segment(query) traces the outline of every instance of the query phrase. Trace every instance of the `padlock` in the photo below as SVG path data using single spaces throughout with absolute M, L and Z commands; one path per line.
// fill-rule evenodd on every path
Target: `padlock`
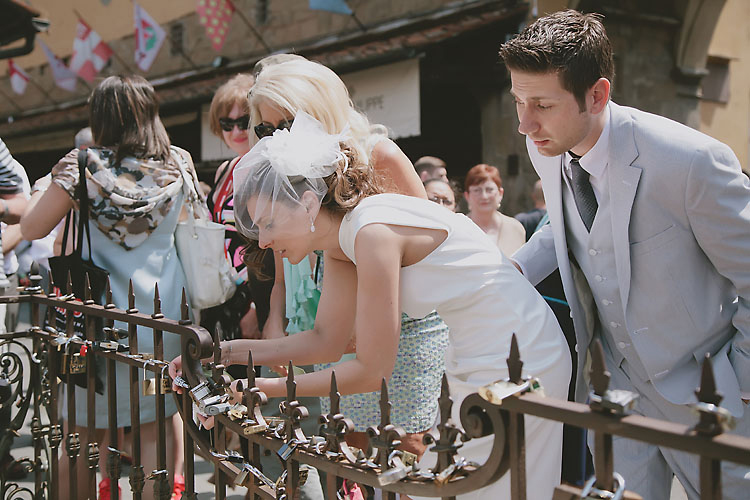
M 283 461 L 287 461 L 294 451 L 298 445 L 296 441 L 293 441 L 286 443 L 276 452 Z
M 258 424 L 251 420 L 247 420 L 242 425 L 243 429 L 243 435 L 247 436 L 263 432 L 267 429 L 267 425 L 262 424 Z
M 235 477 L 234 482 L 235 487 L 236 486 L 244 486 L 244 484 L 247 479 L 249 474 L 249 470 L 243 467 Z
M 308 469 L 306 468 L 300 468 L 299 471 L 299 475 L 298 486 L 304 486 L 308 478 Z
M 417 455 L 413 453 L 406 451 L 402 451 L 402 458 L 404 465 L 408 467 L 412 467 L 417 461 Z
M 68 353 L 64 352 L 61 357 L 60 372 L 61 376 L 62 375 L 68 374 L 70 363 L 70 356 Z
M 524 381 L 520 384 L 516 384 L 507 380 L 499 380 L 479 389 L 479 394 L 482 398 L 491 403 L 497 405 L 501 405 L 503 400 L 512 395 L 522 393 L 529 389 L 529 381 Z
M 165 377 L 161 377 L 163 378 L 160 378 L 161 386 L 161 394 L 167 394 L 172 392 L 171 382 L 170 382 L 169 378 Z
M 247 407 L 239 403 L 235 403 L 230 409 L 228 413 L 228 417 L 233 420 L 239 420 L 244 418 L 247 413 Z
M 81 374 L 86 372 L 86 360 L 87 362 L 86 356 L 79 353 L 74 353 L 69 357 L 70 363 L 70 374 Z
M 457 468 L 456 462 L 447 467 L 442 471 L 436 475 L 434 480 L 437 484 L 441 485 L 447 482 L 451 477 L 454 473 Z
M 613 474 L 615 491 L 612 492 L 601 490 L 595 487 L 596 480 L 595 476 L 591 478 L 585 483 L 581 493 L 581 499 L 599 499 L 622 500 L 625 492 L 625 480 L 619 473 L 615 472 Z
M 148 379 L 144 378 L 142 385 L 142 395 L 147 396 L 152 396 L 156 394 L 156 378 L 150 378 Z
M 596 411 L 610 413 L 616 415 L 624 415 L 632 410 L 638 397 L 636 393 L 624 390 L 607 390 L 602 398 L 593 392 L 591 392 L 589 397 L 591 409 Z
M 392 460 L 389 460 L 391 467 L 381 473 L 378 477 L 378 482 L 380 486 L 390 485 L 399 481 L 407 476 L 408 472 L 407 468 L 401 460 L 399 456 L 395 456 Z

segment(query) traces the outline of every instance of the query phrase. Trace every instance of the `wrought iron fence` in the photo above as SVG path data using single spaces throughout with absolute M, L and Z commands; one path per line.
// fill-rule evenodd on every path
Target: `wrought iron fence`
M 441 418 L 434 433 L 425 435 L 425 442 L 439 456 L 432 470 L 417 470 L 398 448 L 405 432 L 391 423 L 387 383 L 382 381 L 381 424 L 368 430 L 368 446 L 362 450 L 347 445 L 346 436 L 354 430 L 351 421 L 340 413 L 335 374 L 331 377 L 331 412 L 319 416 L 318 433 L 306 437 L 300 423 L 312 417 L 296 398 L 293 369 L 288 370 L 286 399 L 280 404 L 281 417 L 266 417 L 261 410 L 268 399 L 256 386 L 251 353 L 248 358 L 248 387 L 240 387 L 242 403 L 230 404 L 226 391 L 229 381 L 220 362 L 218 342 L 204 329 L 190 323 L 186 298 L 182 296 L 180 321 L 163 318 L 157 286 L 151 315 L 137 311 L 131 286 L 128 310 L 115 308 L 108 286 L 104 305 L 95 304 L 88 289 L 82 302 L 73 299 L 69 282 L 67 295 L 42 292 L 40 275 L 31 275 L 32 284 L 17 295 L 0 297 L 0 303 L 29 302 L 32 324 L 30 330 L 0 335 L 0 455 L 4 456 L 11 447 L 16 433 L 30 415 L 34 456 L 16 460 L 34 474 L 34 492 L 7 481 L 0 472 L 0 498 L 57 498 L 64 484 L 71 498 L 95 498 L 99 448 L 97 442 L 83 443 L 72 427 L 64 437 L 57 402 L 59 377 L 69 385 L 85 373 L 88 408 L 93 409 L 97 362 L 106 363 L 110 445 L 105 475 L 115 482 L 122 476 L 117 437 L 115 364 L 124 363 L 130 367 L 128 381 L 133 443 L 129 482 L 135 499 L 141 499 L 147 479 L 153 481 L 154 497 L 167 500 L 171 494 L 166 462 L 165 397 L 175 397 L 184 423 L 186 498 L 195 498 L 195 450 L 210 460 L 215 468 L 215 498 L 225 498 L 228 479 L 247 488 L 251 499 L 292 499 L 305 479 L 300 463 L 322 470 L 328 499 L 336 499 L 340 479 L 383 490 L 383 498 L 396 500 L 396 494 L 448 498 L 474 491 L 495 481 L 510 471 L 511 499 L 526 500 L 525 414 L 591 429 L 595 434 L 595 475 L 584 488 L 562 485 L 555 490 L 554 500 L 585 498 L 634 498 L 613 469 L 612 436 L 616 435 L 700 455 L 702 499 L 722 499 L 720 465 L 722 459 L 750 466 L 750 439 L 724 432 L 731 427 L 731 415 L 719 406 L 709 359 L 704 362 L 703 377 L 695 408 L 700 417 L 693 427 L 628 414 L 633 395 L 610 389 L 600 344 L 592 352 L 592 403 L 585 405 L 542 396 L 535 380 L 521 378 L 522 363 L 514 337 L 508 361 L 509 379 L 482 388 L 462 401 L 460 426 L 449 418 L 452 405 L 445 377 L 439 403 Z M 157 470 L 145 472 L 142 465 L 139 408 L 143 397 L 153 397 L 159 434 L 157 445 Z M 169 395 L 171 381 L 165 373 L 163 335 L 180 335 L 185 393 Z M 492 450 L 484 464 L 470 463 L 459 455 L 464 441 L 493 434 Z M 73 336 L 73 314 L 66 314 L 65 332 L 43 325 L 39 307 L 44 305 L 48 307 L 48 325 L 54 325 L 55 309 L 76 312 L 84 317 L 85 338 Z M 280 478 L 265 476 L 260 461 L 262 449 L 274 451 L 285 466 Z M 216 416 L 211 440 L 193 422 L 194 404 L 202 413 Z M 139 353 L 136 330 L 140 326 L 153 330 L 154 353 Z M 245 455 L 224 448 L 226 433 L 235 433 L 248 443 Z M 70 461 L 69 478 L 60 478 L 58 455 L 62 444 Z M 153 395 L 142 396 L 138 368 L 154 375 L 146 390 Z M 74 391 L 68 391 L 67 422 L 76 422 Z M 78 467 L 88 468 L 88 483 L 79 486 L 75 479 Z M 88 436 L 94 436 L 94 412 L 87 411 Z M 32 373 L 24 388 L 23 356 Z M 214 356 L 206 376 L 200 360 Z M 97 317 L 105 336 L 104 340 L 95 334 Z M 127 331 L 114 328 L 114 320 L 128 324 Z M 31 350 L 18 341 L 25 338 L 32 340 Z M 118 498 L 118 488 L 111 488 L 111 499 Z M 15 351 L 1 348 L 13 344 Z M 127 336 L 128 344 L 117 342 Z

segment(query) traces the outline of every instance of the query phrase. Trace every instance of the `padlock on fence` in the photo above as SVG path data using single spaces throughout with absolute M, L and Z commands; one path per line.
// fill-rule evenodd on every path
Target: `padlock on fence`
M 552 500 L 583 500 L 596 499 L 600 500 L 604 499 L 611 500 L 644 500 L 641 496 L 625 489 L 625 482 L 621 475 L 615 472 L 614 475 L 614 481 L 615 491 L 611 492 L 595 488 L 596 478 L 592 477 L 581 487 L 570 485 L 562 484 L 555 488 L 553 495 Z

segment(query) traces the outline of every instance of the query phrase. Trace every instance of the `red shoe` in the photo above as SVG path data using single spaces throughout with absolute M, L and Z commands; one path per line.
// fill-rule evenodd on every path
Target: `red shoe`
M 183 475 L 175 474 L 174 477 L 174 483 L 172 495 L 171 500 L 181 500 L 183 494 L 185 490 L 185 479 Z
M 99 486 L 98 500 L 109 500 L 111 492 L 110 485 L 110 478 L 105 478 L 100 481 Z M 118 482 L 118 499 L 121 494 L 121 489 Z

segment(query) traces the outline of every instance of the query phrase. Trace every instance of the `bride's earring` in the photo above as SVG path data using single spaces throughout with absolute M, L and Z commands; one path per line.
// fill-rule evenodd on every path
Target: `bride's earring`
M 313 233 L 315 232 L 314 220 L 311 217 L 311 221 L 310 232 Z

